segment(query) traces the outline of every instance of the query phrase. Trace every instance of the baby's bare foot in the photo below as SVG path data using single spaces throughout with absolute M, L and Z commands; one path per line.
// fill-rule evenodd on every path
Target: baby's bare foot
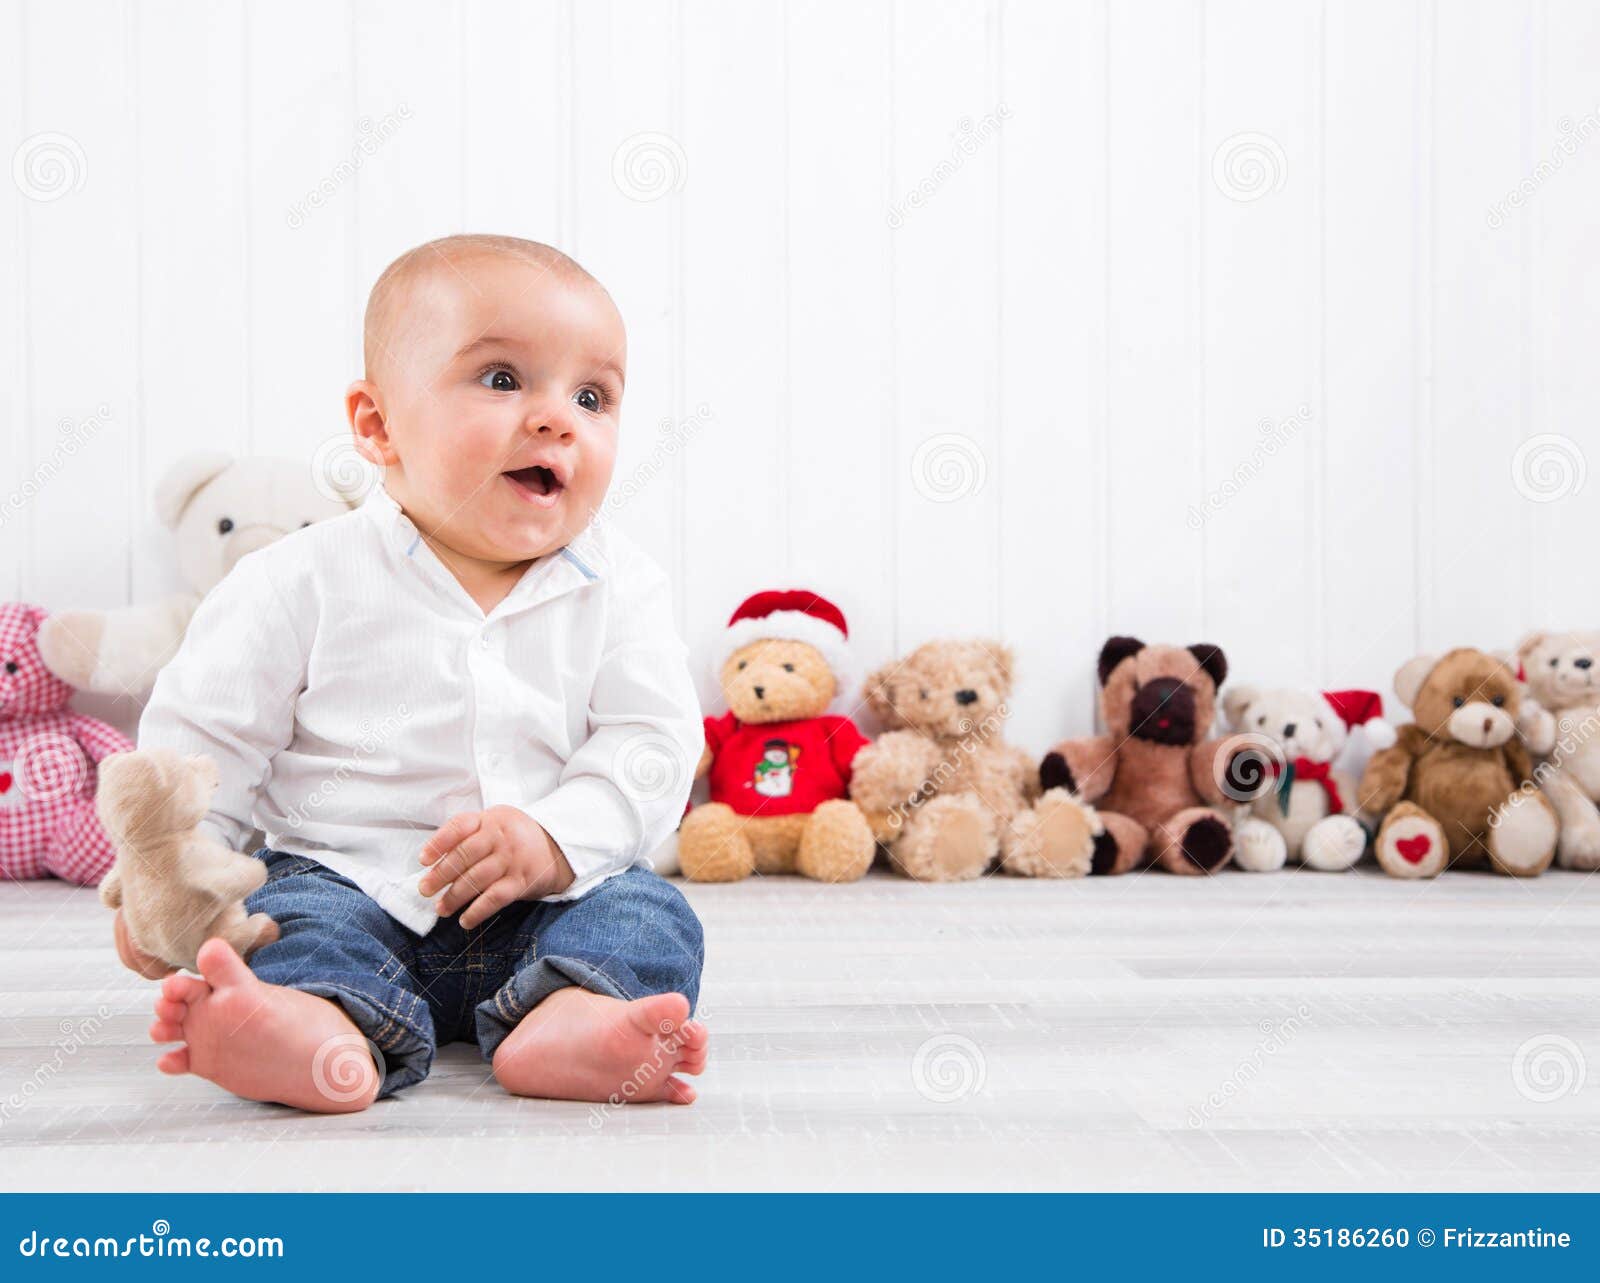
M 497 1048 L 492 1062 L 496 1079 L 512 1094 L 555 1099 L 629 1103 L 656 1101 L 689 1104 L 696 1099 L 695 1089 L 674 1074 L 700 1074 L 708 1058 L 709 1032 L 702 1023 L 688 1019 L 690 1005 L 682 994 L 667 994 L 626 1001 L 575 987 L 559 989 L 528 1014 Z
M 202 978 L 176 974 L 163 981 L 149 1035 L 157 1043 L 183 1042 L 185 1046 L 166 1052 L 156 1063 L 167 1074 L 194 1073 L 245 1099 L 280 1103 L 315 1112 L 350 1112 L 365 1108 L 375 1098 L 381 1079 L 365 1039 L 339 1006 L 325 998 L 259 981 L 229 944 L 214 938 L 201 947 L 197 959 Z

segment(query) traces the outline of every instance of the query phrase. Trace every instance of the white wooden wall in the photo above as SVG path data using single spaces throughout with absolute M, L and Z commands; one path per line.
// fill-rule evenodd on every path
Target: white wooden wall
M 1020 655 L 1015 737 L 1035 748 L 1091 725 L 1094 651 L 1108 631 L 1225 644 L 1238 676 L 1294 683 L 1380 684 L 1417 648 L 1509 644 L 1533 625 L 1600 625 L 1589 460 L 1600 437 L 1600 12 L 1586 0 L 1052 3 L 1045 0 L 536 2 L 520 0 L 5 1 L 0 23 L 0 132 L 14 169 L 0 205 L 0 380 L 5 383 L 0 585 L 49 607 L 117 604 L 161 591 L 171 578 L 147 493 L 170 459 L 199 444 L 305 456 L 342 427 L 341 391 L 358 370 L 360 306 L 377 271 L 402 248 L 453 230 L 493 230 L 546 239 L 572 252 L 612 288 L 631 327 L 631 368 L 619 478 L 639 481 L 618 519 L 655 549 L 678 581 L 683 626 L 699 650 L 746 591 L 805 584 L 841 601 L 868 662 L 940 634 L 1004 636 Z

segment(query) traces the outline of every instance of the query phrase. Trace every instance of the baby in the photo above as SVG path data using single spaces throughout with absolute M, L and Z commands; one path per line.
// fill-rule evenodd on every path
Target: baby
M 172 974 L 133 947 L 119 914 L 116 939 L 124 963 L 162 982 L 151 1038 L 181 1045 L 158 1060 L 163 1073 L 197 1073 L 239 1096 L 323 1112 L 353 1111 L 424 1078 L 439 1042 L 475 1040 L 505 1090 L 542 1098 L 690 1103 L 708 1053 L 708 1030 L 691 1017 L 703 960 L 702 927 L 678 891 L 639 864 L 680 818 L 703 742 L 699 710 L 661 572 L 614 531 L 592 523 L 613 472 L 625 368 L 624 323 L 606 290 L 571 259 L 543 244 L 499 236 L 452 236 L 407 252 L 375 284 L 365 316 L 365 377 L 350 388 L 345 405 L 357 443 L 385 476 L 356 512 L 307 528 L 244 558 L 198 609 L 179 653 L 161 673 L 140 725 L 138 746 L 207 754 L 221 770 L 206 828 L 237 849 L 259 822 L 269 880 L 246 904 L 278 921 L 282 937 L 244 961 L 221 939 L 201 948 L 198 977 Z

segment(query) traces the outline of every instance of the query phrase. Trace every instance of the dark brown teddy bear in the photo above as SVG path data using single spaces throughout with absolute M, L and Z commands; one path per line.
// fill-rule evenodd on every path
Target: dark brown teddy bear
M 1044 790 L 1065 789 L 1096 808 L 1103 831 L 1096 837 L 1092 873 L 1120 873 L 1151 861 L 1175 873 L 1196 874 L 1217 871 L 1229 861 L 1233 850 L 1232 830 L 1220 807 L 1249 799 L 1263 785 L 1247 786 L 1243 778 L 1222 790 L 1220 766 L 1242 775 L 1241 760 L 1249 756 L 1224 740 L 1206 740 L 1214 719 L 1217 692 L 1228 672 L 1223 651 L 1213 644 L 1148 646 L 1133 637 L 1112 637 L 1103 647 L 1098 664 L 1105 735 L 1061 742 L 1043 759 L 1039 779 Z

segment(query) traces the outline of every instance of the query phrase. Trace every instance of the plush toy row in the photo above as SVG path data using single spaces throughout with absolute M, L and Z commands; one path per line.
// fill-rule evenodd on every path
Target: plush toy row
M 1414 719 L 1396 733 L 1383 720 L 1380 696 L 1362 691 L 1317 693 L 1235 686 L 1220 698 L 1230 735 L 1212 736 L 1227 664 L 1220 647 L 1152 645 L 1127 637 L 1110 638 L 1097 659 L 1104 735 L 1061 742 L 1037 763 L 1002 737 L 1014 659 L 1002 644 L 974 641 L 931 642 L 866 677 L 861 696 L 887 729 L 871 741 L 836 706 L 854 692 L 844 615 L 811 591 L 757 593 L 734 610 L 714 663 L 729 712 L 706 720 L 707 747 L 697 774 L 708 777 L 710 800 L 685 814 L 677 854 L 685 877 L 726 882 L 757 873 L 795 873 L 833 883 L 861 877 L 881 846 L 898 871 L 923 881 L 969 880 L 995 867 L 1026 876 L 1110 875 L 1152 865 L 1179 874 L 1279 869 L 1292 859 L 1318 870 L 1347 870 L 1370 849 L 1385 872 L 1404 878 L 1432 877 L 1447 867 L 1484 867 L 1520 877 L 1542 873 L 1558 852 L 1568 868 L 1600 868 L 1600 635 L 1540 635 L 1523 642 L 1515 662 L 1469 648 L 1415 658 L 1398 672 L 1394 691 Z

